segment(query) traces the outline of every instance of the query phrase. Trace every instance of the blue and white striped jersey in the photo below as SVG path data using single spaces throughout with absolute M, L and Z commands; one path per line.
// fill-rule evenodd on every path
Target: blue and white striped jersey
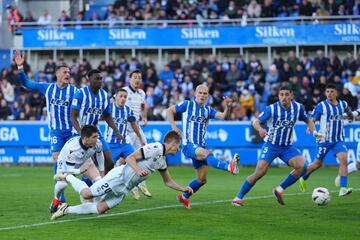
M 124 137 L 123 142 L 124 143 L 126 143 L 127 127 L 127 123 L 130 122 L 134 122 L 137 120 L 136 119 L 133 112 L 130 107 L 126 106 L 126 105 L 122 107 L 118 107 L 115 102 L 110 105 L 110 107 L 111 115 L 113 119 L 119 130 L 120 134 Z M 108 125 L 106 125 L 105 136 L 105 138 L 106 142 L 111 143 L 118 143 L 120 142 L 112 128 Z
M 96 95 L 90 90 L 89 85 L 80 89 L 74 96 L 72 103 L 72 109 L 79 110 L 79 117 L 78 119 L 81 127 L 85 125 L 91 124 L 92 125 L 97 126 L 98 123 L 101 116 L 105 112 L 110 113 L 110 107 L 109 109 L 110 100 L 107 93 L 104 89 L 100 89 Z
M 26 75 L 23 71 L 20 71 L 20 77 L 23 85 L 31 90 L 39 92 L 45 96 L 48 114 L 48 123 L 49 129 L 53 130 L 68 131 L 72 129 L 72 125 L 70 119 L 71 105 L 74 95 L 78 90 L 78 89 L 70 84 L 63 88 L 59 88 L 56 83 L 39 83 L 31 81 Z
M 295 101 L 291 101 L 290 107 L 286 109 L 281 106 L 280 102 L 277 102 L 271 105 L 267 106 L 265 110 L 260 114 L 258 118 L 262 124 L 267 124 L 268 130 L 268 134 L 265 141 L 270 143 L 274 145 L 283 146 L 288 146 L 293 144 L 293 132 L 294 126 L 297 120 L 307 122 L 308 118 L 305 112 L 305 109 L 303 105 Z
M 324 100 L 316 105 L 313 113 L 312 118 L 320 121 L 320 128 L 319 132 L 325 136 L 319 143 L 328 142 L 333 142 L 344 141 L 344 130 L 343 132 L 344 124 L 344 119 L 343 114 L 347 112 L 348 106 L 347 102 L 339 99 L 337 105 L 331 104 L 328 100 Z
M 199 145 L 203 147 L 205 146 L 205 135 L 209 120 L 215 118 L 217 111 L 209 106 L 205 105 L 201 106 L 194 100 L 190 101 L 186 100 L 181 103 L 177 104 L 175 107 L 177 113 L 182 113 L 183 138 L 183 144 L 185 145 L 188 143 L 194 143 Z

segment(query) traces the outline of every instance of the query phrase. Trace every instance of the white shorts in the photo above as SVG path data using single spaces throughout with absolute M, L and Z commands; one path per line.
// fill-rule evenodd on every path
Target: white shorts
M 136 150 L 142 147 L 139 137 L 136 134 L 131 127 L 128 127 L 127 141 L 128 141 L 130 145 L 132 145 L 135 149 Z M 145 143 L 147 143 L 145 134 L 144 133 L 142 129 L 139 125 L 139 122 L 138 124 L 140 133 L 145 141 Z

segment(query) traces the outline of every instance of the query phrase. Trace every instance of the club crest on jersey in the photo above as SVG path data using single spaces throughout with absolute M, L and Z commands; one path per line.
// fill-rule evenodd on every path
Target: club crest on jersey
M 69 106 L 69 101 L 61 99 L 56 99 L 52 98 L 50 101 L 50 105 L 51 104 L 59 106 L 67 106 L 65 107 Z

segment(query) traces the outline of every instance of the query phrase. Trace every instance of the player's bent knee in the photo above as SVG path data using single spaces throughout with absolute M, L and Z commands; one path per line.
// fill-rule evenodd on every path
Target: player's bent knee
M 356 168 L 359 169 L 360 169 L 360 162 L 356 162 Z

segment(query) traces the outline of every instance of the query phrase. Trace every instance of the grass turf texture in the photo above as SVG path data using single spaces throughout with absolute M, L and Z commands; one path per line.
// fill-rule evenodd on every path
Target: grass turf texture
M 235 196 L 246 176 L 252 172 L 254 168 L 246 168 L 240 169 L 240 174 L 236 176 L 214 169 L 210 169 L 208 183 L 192 199 L 192 209 L 188 210 L 178 204 L 176 198 L 177 192 L 165 187 L 158 173 L 153 174 L 148 181 L 148 186 L 153 195 L 152 199 L 142 196 L 139 201 L 134 200 L 131 195 L 121 204 L 100 217 L 96 215 L 68 215 L 58 221 L 51 222 L 48 208 L 52 197 L 53 188 L 52 181 L 52 169 L 48 167 L 6 167 L 0 166 L 0 239 L 140 239 L 298 239 L 360 239 L 359 225 L 360 213 L 360 191 L 356 191 L 349 196 L 342 198 L 338 197 L 336 192 L 331 193 L 331 201 L 327 206 L 323 207 L 316 206 L 311 200 L 310 194 L 315 187 L 323 186 L 331 191 L 338 190 L 334 185 L 334 178 L 337 172 L 337 168 L 329 168 L 321 169 L 308 180 L 308 192 L 304 194 L 300 193 L 297 183 L 286 191 L 284 198 L 286 206 L 280 206 L 271 194 L 272 189 L 282 181 L 289 172 L 290 168 L 271 168 L 267 175 L 259 182 L 247 196 L 244 207 L 235 207 L 230 204 L 230 200 Z M 196 175 L 191 167 L 169 167 L 173 177 L 179 184 L 185 185 Z M 73 205 L 79 203 L 78 196 L 69 185 L 66 191 L 68 202 Z M 349 184 L 355 188 L 360 188 L 360 173 L 355 173 L 350 176 Z M 14 227 L 13 229 L 3 230 L 7 227 Z

